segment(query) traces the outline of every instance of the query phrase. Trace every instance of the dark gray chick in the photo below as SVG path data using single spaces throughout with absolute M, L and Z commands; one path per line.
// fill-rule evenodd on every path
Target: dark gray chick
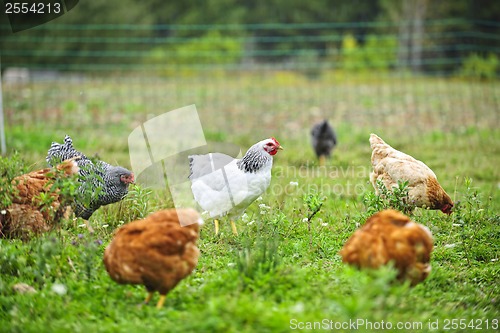
M 323 120 L 312 127 L 311 134 L 312 145 L 315 152 L 319 160 L 319 165 L 324 167 L 327 156 L 329 159 L 332 149 L 337 145 L 337 140 L 336 135 L 334 129 L 330 125 L 327 120 Z

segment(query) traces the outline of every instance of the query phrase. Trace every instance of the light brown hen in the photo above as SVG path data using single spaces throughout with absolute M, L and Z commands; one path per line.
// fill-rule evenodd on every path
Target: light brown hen
M 156 291 L 161 295 L 156 308 L 162 308 L 167 293 L 192 272 L 198 262 L 199 252 L 196 243 L 199 237 L 199 227 L 203 222 L 199 214 L 194 209 L 170 209 L 156 212 L 143 219 L 128 223 L 117 230 L 112 241 L 107 247 L 104 254 L 104 262 L 107 272 L 113 280 L 121 284 L 143 284 L 149 293 L 144 303 L 149 302 Z
M 426 279 L 431 270 L 430 258 L 433 247 L 433 241 L 432 236 L 428 228 L 412 221 L 405 215 L 394 210 L 384 210 L 371 216 L 364 225 L 353 234 L 340 251 L 343 261 L 359 268 L 377 268 L 392 262 L 398 271 L 398 280 L 409 280 L 413 286 Z
M 398 187 L 398 181 L 408 181 L 408 194 L 410 203 L 416 207 L 424 207 L 436 210 L 440 210 L 444 213 L 451 214 L 453 206 L 453 202 L 450 197 L 440 185 L 434 172 L 426 165 L 422 162 L 412 157 L 393 148 L 376 135 L 371 133 L 370 138 L 370 143 L 372 151 L 371 161 L 373 170 L 370 176 L 370 180 L 378 195 L 377 180 L 381 180 L 385 187 L 390 190 L 394 187 Z
M 16 190 L 12 197 L 12 203 L 0 217 L 3 226 L 1 232 L 5 236 L 24 239 L 29 239 L 32 234 L 37 234 L 51 230 L 55 226 L 53 222 L 63 215 L 67 218 L 71 211 L 69 206 L 61 207 L 61 198 L 59 190 L 53 190 L 52 187 L 59 177 L 68 177 L 77 174 L 79 169 L 73 158 L 64 162 L 53 168 L 47 168 L 35 171 L 15 177 L 12 181 L 12 185 Z M 49 199 L 44 202 L 41 198 L 41 194 L 47 194 Z

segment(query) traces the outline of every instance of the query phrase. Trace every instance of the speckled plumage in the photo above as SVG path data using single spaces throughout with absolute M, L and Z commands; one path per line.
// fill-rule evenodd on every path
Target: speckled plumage
M 281 146 L 273 137 L 259 142 L 250 147 L 244 156 L 240 159 L 235 159 L 227 155 L 216 153 L 204 155 L 189 155 L 191 173 L 189 177 L 192 183 L 191 188 L 195 199 L 204 211 L 208 211 L 211 217 L 218 217 L 228 215 L 232 218 L 238 218 L 252 202 L 264 193 L 270 184 L 271 179 L 272 157 Z M 268 151 L 265 149 L 273 149 Z
M 101 206 L 117 202 L 123 199 L 128 192 L 128 188 L 129 182 L 125 182 L 121 180 L 122 176 L 130 177 L 133 181 L 133 175 L 131 171 L 119 166 L 113 166 L 103 161 L 98 160 L 94 162 L 82 153 L 74 149 L 72 139 L 66 134 L 63 144 L 53 142 L 48 152 L 46 159 L 50 166 L 75 157 L 80 157 L 76 161 L 80 169 L 79 173 L 81 185 L 79 189 L 80 196 L 76 199 L 75 206 L 75 215 L 87 219 Z M 92 194 L 90 200 L 86 200 L 84 196 Z

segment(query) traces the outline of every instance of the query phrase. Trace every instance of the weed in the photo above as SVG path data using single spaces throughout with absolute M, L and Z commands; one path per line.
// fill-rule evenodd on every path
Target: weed
M 13 168 L 23 170 L 22 161 L 17 160 L 15 156 L 10 163 L 6 163 L 3 159 L 2 172 L 7 175 L 3 180 L 2 192 L 1 196 L 5 209 L 2 209 L 0 217 L 0 223 L 2 234 L 9 237 L 14 238 L 28 239 L 34 235 L 60 225 L 61 220 L 69 217 L 69 207 L 73 202 L 76 194 L 77 184 L 76 175 L 68 176 L 65 171 L 54 168 L 48 171 L 41 177 L 37 174 L 33 175 L 29 174 L 29 180 L 23 181 L 27 189 L 26 193 L 20 194 L 16 182 L 19 180 L 12 179 L 15 174 Z M 33 195 L 31 201 L 27 201 L 27 196 Z
M 153 194 L 151 189 L 145 188 L 135 184 L 130 184 L 128 193 L 125 198 L 118 203 L 102 207 L 94 214 L 101 220 L 112 229 L 114 229 L 120 226 L 124 223 L 144 218 L 151 213 L 156 206 L 152 204 L 152 200 Z M 167 206 L 171 205 L 169 202 Z
M 11 156 L 7 157 L 0 156 L 0 209 L 4 209 L 12 204 L 12 198 L 17 195 L 17 189 L 12 182 L 15 177 L 26 172 L 27 168 L 21 158 L 18 152 L 14 152 Z
M 365 194 L 362 200 L 367 208 L 367 211 L 370 215 L 379 211 L 386 209 L 394 209 L 402 212 L 406 214 L 411 214 L 414 208 L 409 199 L 408 192 L 409 192 L 408 181 L 398 181 L 398 186 L 388 190 L 381 180 L 377 180 L 376 184 L 379 193 L 378 195 L 372 192 Z
M 46 237 L 42 237 L 36 240 L 31 255 L 33 262 L 33 272 L 34 282 L 41 286 L 48 282 L 53 282 L 55 277 L 55 271 L 59 268 L 55 259 L 62 251 L 61 243 L 58 239 L 50 235 Z
M 304 194 L 303 199 L 304 206 L 306 206 L 308 211 L 308 216 L 304 219 L 307 223 L 309 236 L 309 242 L 310 250 L 312 250 L 312 239 L 311 222 L 313 218 L 320 210 L 323 205 L 324 199 L 319 193 L 313 192 L 307 193 L 309 194 Z
M 464 185 L 466 189 L 462 200 L 456 203 L 453 210 L 453 224 L 458 227 L 458 231 L 460 238 L 460 243 L 468 265 L 471 266 L 473 260 L 484 261 L 487 259 L 493 259 L 487 254 L 485 258 L 478 250 L 482 249 L 484 244 L 484 237 L 480 235 L 484 229 L 485 225 L 498 223 L 498 215 L 494 216 L 489 210 L 489 205 L 485 205 L 481 194 L 472 185 L 472 179 L 466 177 Z M 482 250 L 491 253 L 492 248 Z
M 97 238 L 91 234 L 83 235 L 85 234 L 78 234 L 76 239 L 72 241 L 71 245 L 78 249 L 78 256 L 74 256 L 77 261 L 78 265 L 76 267 L 73 263 L 73 261 L 68 255 L 68 262 L 72 268 L 74 272 L 88 280 L 92 280 L 95 276 L 100 263 L 99 256 L 101 253 L 101 248 L 100 248 L 103 243 L 101 239 Z
M 248 238 L 242 250 L 238 251 L 238 255 L 236 261 L 242 283 L 244 288 L 254 288 L 257 281 L 267 275 L 273 275 L 276 271 L 280 263 L 280 256 L 278 248 L 278 240 L 274 237 L 269 237 L 259 237 L 255 242 Z
M 138 185 L 130 185 L 129 191 L 122 204 L 120 205 L 122 209 L 120 218 L 130 221 L 140 219 L 146 217 L 150 212 L 151 214 L 152 207 L 150 199 L 152 194 L 152 190 L 142 187 Z
M 58 233 L 31 239 L 27 242 L 0 239 L 0 331 L 25 332 L 97 332 L 150 330 L 180 332 L 289 332 L 292 317 L 301 322 L 320 322 L 322 318 L 403 322 L 441 322 L 447 318 L 484 319 L 499 319 L 500 202 L 498 198 L 499 163 L 498 81 L 470 82 L 433 78 L 380 75 L 377 80 L 365 81 L 361 75 L 338 71 L 316 80 L 308 80 L 289 71 L 277 81 L 273 73 L 250 75 L 242 73 L 220 80 L 143 79 L 118 81 L 87 78 L 84 85 L 35 82 L 28 84 L 34 98 L 25 100 L 28 107 L 18 108 L 20 85 L 5 85 L 3 94 L 7 115 L 7 147 L 21 151 L 24 160 L 33 163 L 43 160 L 52 139 L 76 128 L 85 134 L 80 144 L 89 149 L 105 152 L 105 158 L 124 166 L 129 162 L 126 139 L 132 125 L 147 120 L 146 110 L 156 110 L 168 100 L 167 110 L 194 102 L 203 106 L 199 116 L 210 140 L 236 142 L 247 147 L 263 137 L 275 135 L 287 145 L 283 155 L 276 156 L 271 186 L 262 201 L 266 207 L 255 204 L 247 208 L 248 222 L 239 237 L 200 237 L 200 261 L 194 273 L 177 286 L 168 296 L 165 308 L 159 311 L 151 307 L 137 308 L 131 305 L 143 299 L 144 288 L 114 286 L 102 263 L 103 246 L 111 239 L 116 227 L 158 209 L 173 206 L 172 199 L 163 191 L 131 188 L 123 202 L 102 207 L 90 218 L 103 224 L 93 235 L 84 234 L 76 224 L 68 224 Z M 474 177 L 467 200 L 467 189 L 459 187 L 454 198 L 462 200 L 450 217 L 434 211 L 417 210 L 411 218 L 430 227 L 435 239 L 431 276 L 411 290 L 404 285 L 389 283 L 394 272 L 387 268 L 370 273 L 343 266 L 338 252 L 365 215 L 390 206 L 389 201 L 366 191 L 370 149 L 367 142 L 369 133 L 378 131 L 400 138 L 398 148 L 411 150 L 434 169 L 445 189 L 453 186 L 455 177 Z M 315 156 L 308 141 L 308 122 L 314 113 L 331 119 L 343 141 L 336 149 L 329 170 L 357 170 L 352 172 L 313 175 L 308 168 Z M 57 105 L 71 104 L 74 91 L 82 91 L 91 100 L 106 100 L 108 114 L 95 118 L 89 116 L 63 117 L 58 121 L 39 121 Z M 310 192 L 309 184 L 322 189 L 324 199 L 320 211 L 314 216 L 301 194 Z M 11 286 L 22 281 L 38 288 L 36 296 L 14 294 Z M 50 287 L 55 283 L 64 284 L 67 289 L 66 297 L 57 297 Z M 300 181 L 294 192 L 271 194 L 293 182 Z M 150 92 L 129 97 L 122 94 L 128 89 Z M 86 109 L 79 99 L 73 99 L 80 111 Z M 0 182 L 9 184 L 1 167 Z M 311 218 L 311 231 L 302 219 Z M 13 167 L 14 176 L 26 171 Z M 332 183 L 343 194 L 338 196 L 332 189 Z M 36 269 L 43 272 L 34 283 Z M 285 171 L 276 177 L 277 166 Z M 142 105 L 132 113 L 131 105 Z M 311 235 L 315 249 L 310 250 Z M 317 223 L 321 217 L 328 223 Z

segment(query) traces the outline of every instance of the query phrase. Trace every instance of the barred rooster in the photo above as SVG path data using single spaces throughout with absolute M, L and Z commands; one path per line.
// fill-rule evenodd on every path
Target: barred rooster
M 189 177 L 192 183 L 191 189 L 197 203 L 215 219 L 229 214 L 233 233 L 238 234 L 233 219 L 239 217 L 251 203 L 266 191 L 271 182 L 271 170 L 273 162 L 273 157 L 282 147 L 275 138 L 269 138 L 254 144 L 241 159 L 235 159 L 230 156 L 219 153 L 212 153 L 204 155 L 189 155 L 190 169 L 191 173 Z M 215 233 L 218 234 L 219 230 L 218 220 L 214 219 Z
M 128 192 L 129 184 L 134 183 L 134 177 L 133 173 L 125 168 L 118 166 L 114 166 L 102 161 L 93 162 L 82 153 L 74 149 L 72 139 L 66 134 L 63 144 L 53 142 L 47 154 L 46 160 L 50 165 L 54 165 L 68 159 L 79 157 L 76 161 L 80 169 L 79 174 L 79 179 L 81 183 L 79 190 L 79 196 L 75 201 L 75 215 L 88 220 L 99 207 L 117 202 L 123 199 Z M 85 198 L 89 192 L 91 193 L 90 200 Z

